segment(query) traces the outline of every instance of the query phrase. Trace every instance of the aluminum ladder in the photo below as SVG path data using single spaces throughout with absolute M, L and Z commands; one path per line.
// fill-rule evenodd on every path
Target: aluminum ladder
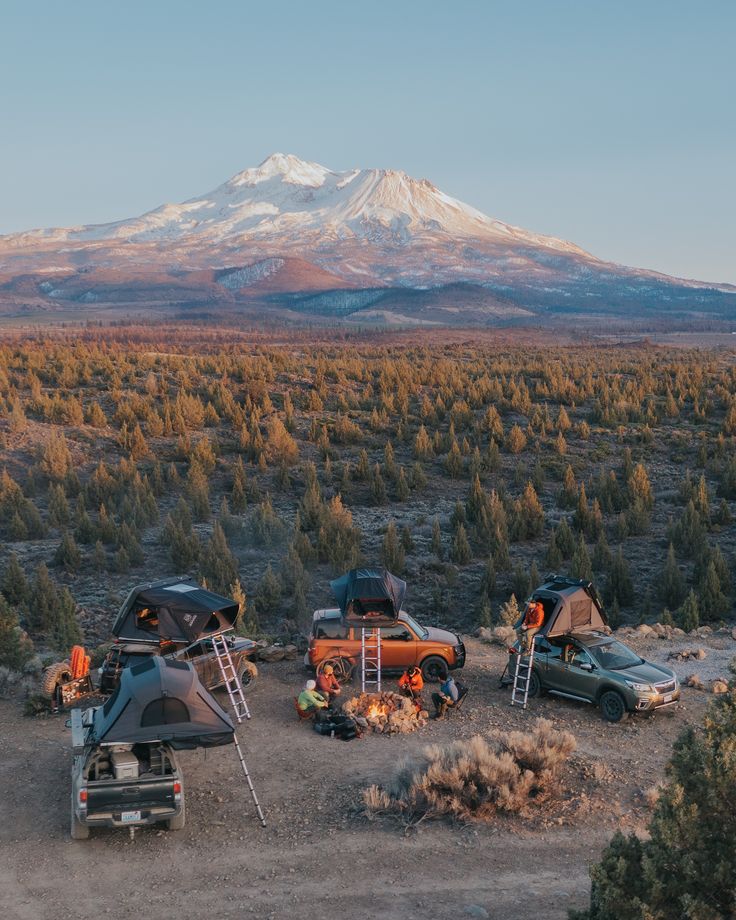
M 511 698 L 511 705 L 522 705 L 523 710 L 527 708 L 529 689 L 534 659 L 535 650 L 536 634 L 533 638 L 530 652 L 526 655 L 522 654 L 522 648 L 521 644 L 517 654 L 514 675 Z
M 381 631 L 377 628 L 362 628 L 361 633 L 361 692 L 381 692 Z
M 217 660 L 227 693 L 238 724 L 242 724 L 244 718 L 249 720 L 251 716 L 245 699 L 241 682 L 234 667 L 227 641 L 221 633 L 211 637 L 213 651 Z M 233 732 L 233 739 L 240 765 L 258 816 L 262 826 L 266 827 L 266 820 L 258 800 L 236 732 Z

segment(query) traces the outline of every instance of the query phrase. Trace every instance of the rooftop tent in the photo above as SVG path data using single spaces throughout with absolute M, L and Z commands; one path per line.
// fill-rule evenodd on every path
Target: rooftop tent
M 554 636 L 597 629 L 607 629 L 607 620 L 597 595 L 591 583 L 557 576 L 550 576 L 545 583 L 533 592 L 532 599 L 539 600 L 543 605 L 545 612 L 545 621 L 538 635 Z M 516 626 L 517 630 L 522 624 L 523 614 Z
M 217 746 L 233 742 L 234 727 L 231 719 L 201 684 L 196 672 L 191 664 L 151 655 L 144 663 L 123 670 L 118 688 L 106 704 L 95 711 L 92 733 L 95 742 L 101 744 L 120 743 L 169 742 L 175 749 Z
M 232 628 L 238 615 L 238 604 L 234 601 L 204 589 L 194 579 L 187 577 L 177 577 L 138 586 L 132 589 L 116 617 L 112 630 L 116 637 L 130 641 L 156 642 L 165 641 L 191 643 L 204 636 L 211 635 Z
M 369 628 L 394 625 L 401 611 L 407 584 L 382 568 L 375 569 L 354 569 L 330 583 L 331 587 L 339 605 L 342 617 L 350 625 Z

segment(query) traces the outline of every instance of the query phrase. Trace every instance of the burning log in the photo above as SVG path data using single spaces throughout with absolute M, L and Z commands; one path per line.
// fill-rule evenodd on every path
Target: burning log
M 361 693 L 342 704 L 343 712 L 353 717 L 360 727 L 384 734 L 409 733 L 425 725 L 428 718 L 427 710 L 419 709 L 412 699 L 391 691 L 377 693 Z

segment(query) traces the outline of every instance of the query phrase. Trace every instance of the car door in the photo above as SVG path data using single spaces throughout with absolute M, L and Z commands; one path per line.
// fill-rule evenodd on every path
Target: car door
M 570 693 L 588 700 L 595 700 L 598 679 L 595 663 L 589 653 L 576 643 L 573 647 L 573 653 L 568 662 L 563 662 L 565 687 L 561 688 Z
M 569 640 L 555 637 L 547 642 L 548 649 L 544 657 L 543 670 L 539 671 L 546 689 L 564 691 L 566 686 L 566 675 L 567 671 L 564 659 L 564 653 L 569 644 Z
M 411 629 L 402 621 L 390 627 L 381 628 L 381 652 L 382 668 L 402 671 L 416 663 L 417 655 L 417 640 Z

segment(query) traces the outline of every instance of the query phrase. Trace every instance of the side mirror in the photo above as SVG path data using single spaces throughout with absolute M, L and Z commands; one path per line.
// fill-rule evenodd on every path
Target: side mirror
M 584 662 L 580 664 L 580 669 L 588 672 L 592 672 L 594 670 L 594 666 L 590 663 L 588 662 Z

